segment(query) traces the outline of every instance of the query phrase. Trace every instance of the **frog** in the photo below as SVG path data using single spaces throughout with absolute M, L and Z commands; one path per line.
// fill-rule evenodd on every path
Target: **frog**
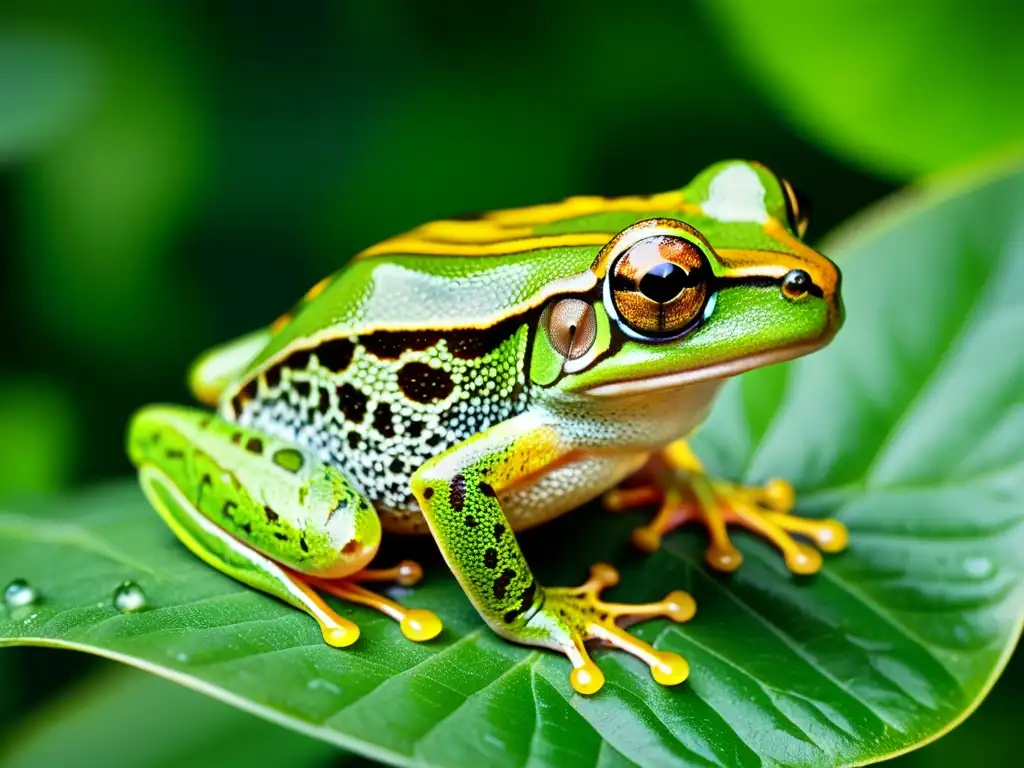
M 793 574 L 812 574 L 822 567 L 822 553 L 842 552 L 849 537 L 841 521 L 798 516 L 792 484 L 777 478 L 754 487 L 709 476 L 688 442 L 729 377 L 816 351 L 830 342 L 844 322 L 839 269 L 805 242 L 807 205 L 789 182 L 760 163 L 736 159 L 712 164 L 681 189 L 647 195 L 571 197 L 559 202 L 436 220 L 362 250 L 267 326 L 203 354 L 192 367 L 188 382 L 201 407 L 150 404 L 136 413 L 128 427 L 127 450 L 148 500 L 186 547 L 216 569 L 309 613 L 330 645 L 343 649 L 358 640 L 359 627 L 324 601 L 325 594 L 383 612 L 414 642 L 432 641 L 443 629 L 436 612 L 408 608 L 365 585 L 370 581 L 415 585 L 423 571 L 415 561 L 371 569 L 383 535 L 429 535 L 483 622 L 509 642 L 561 652 L 570 662 L 569 683 L 581 695 L 595 694 L 605 681 L 589 647 L 607 645 L 643 660 L 657 683 L 675 686 L 689 677 L 689 663 L 679 654 L 656 648 L 626 630 L 631 623 L 659 617 L 683 623 L 695 615 L 694 598 L 679 588 L 655 603 L 616 603 L 601 598 L 620 578 L 612 565 L 597 562 L 580 586 L 547 586 L 537 581 L 516 536 L 600 497 L 611 511 L 650 506 L 655 516 L 630 534 L 637 548 L 653 553 L 672 530 L 696 522 L 708 529 L 707 566 L 729 573 L 743 562 L 729 528 L 743 528 L 775 544 Z

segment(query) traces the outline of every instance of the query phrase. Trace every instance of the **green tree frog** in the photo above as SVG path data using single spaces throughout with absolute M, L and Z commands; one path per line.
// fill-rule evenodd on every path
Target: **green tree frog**
M 610 565 L 597 564 L 582 587 L 548 587 L 537 582 L 515 536 L 604 493 L 609 508 L 658 505 L 655 519 L 633 533 L 635 545 L 653 552 L 665 534 L 687 521 L 704 523 L 709 533 L 708 565 L 730 572 L 742 562 L 726 528 L 741 525 L 777 544 L 792 572 L 812 573 L 822 565 L 820 553 L 843 550 L 847 533 L 838 521 L 793 516 L 794 490 L 783 480 L 746 488 L 708 477 L 683 440 L 702 422 L 726 377 L 820 349 L 843 322 L 838 269 L 803 242 L 803 209 L 789 184 L 758 163 L 732 161 L 711 165 L 683 189 L 647 196 L 569 198 L 562 202 L 433 222 L 373 246 L 309 290 L 299 303 L 269 326 L 205 354 L 192 368 L 191 387 L 215 412 L 175 406 L 148 406 L 133 417 L 128 450 L 149 500 L 184 544 L 213 567 L 306 611 L 319 622 L 326 642 L 341 648 L 357 640 L 358 628 L 323 602 L 322 592 L 378 609 L 397 619 L 407 638 L 428 641 L 442 629 L 433 612 L 408 609 L 362 586 L 369 581 L 415 582 L 421 572 L 414 562 L 377 570 L 368 568 L 384 532 L 430 534 L 476 610 L 492 629 L 509 641 L 561 651 L 572 662 L 571 683 L 580 694 L 596 693 L 605 679 L 585 648 L 589 640 L 612 645 L 645 661 L 660 684 L 680 684 L 688 675 L 688 663 L 629 634 L 622 625 L 657 616 L 685 622 L 694 614 L 694 600 L 681 590 L 649 605 L 604 602 L 599 593 L 619 578 Z M 646 484 L 614 491 L 621 481 L 646 467 Z

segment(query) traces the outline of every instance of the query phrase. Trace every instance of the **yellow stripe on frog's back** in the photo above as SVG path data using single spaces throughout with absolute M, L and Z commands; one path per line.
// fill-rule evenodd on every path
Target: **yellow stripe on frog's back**
M 561 222 L 607 213 L 634 213 L 641 217 L 648 213 L 687 212 L 699 211 L 699 206 L 686 204 L 680 190 L 647 196 L 631 196 L 612 198 L 593 196 L 576 196 L 559 202 L 521 208 L 505 209 L 483 214 L 479 218 L 467 220 L 441 220 L 425 224 L 406 233 L 386 240 L 363 251 L 356 258 L 368 258 L 395 254 L 416 255 L 493 256 L 549 248 L 606 244 L 616 232 L 593 231 L 536 235 L 536 228 Z
M 360 253 L 357 258 L 368 258 L 385 255 L 434 255 L 457 256 L 487 256 L 504 255 L 562 247 L 574 247 L 594 245 L 601 246 L 605 244 L 613 237 L 615 233 L 582 233 L 578 234 L 516 238 L 483 242 L 454 242 L 417 237 L 412 234 L 389 239 Z
M 682 191 L 677 190 L 652 195 L 609 198 L 597 196 L 574 196 L 559 202 L 520 208 L 499 210 L 486 214 L 484 218 L 502 227 L 534 227 L 574 218 L 612 212 L 633 212 L 640 214 L 671 210 L 682 212 L 700 210 L 698 206 L 686 205 Z

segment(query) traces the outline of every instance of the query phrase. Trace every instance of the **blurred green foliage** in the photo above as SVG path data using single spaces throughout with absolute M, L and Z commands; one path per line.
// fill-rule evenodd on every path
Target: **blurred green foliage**
M 812 235 L 819 236 L 902 181 L 1014 145 L 1022 138 L 1021 8 L 1016 5 L 949 0 L 899 3 L 636 0 L 628 4 L 530 0 L 496 6 L 476 0 L 244 3 L 9 0 L 0 7 L 0 316 L 9 331 L 0 366 L 0 499 L 129 473 L 122 450 L 122 429 L 133 408 L 154 400 L 187 401 L 182 375 L 191 357 L 206 346 L 269 321 L 321 276 L 373 241 L 438 215 L 557 199 L 568 194 L 650 192 L 676 187 L 707 162 L 731 156 L 755 157 L 782 172 L 815 202 Z M 57 698 L 90 662 L 35 651 L 0 654 L 0 711 L 12 729 L 37 706 L 59 713 Z M 921 766 L 959 765 L 981 741 L 992 760 L 1022 746 L 1019 730 L 998 725 L 1020 721 L 1020 704 L 1004 693 L 1023 677 L 1018 662 L 980 712 L 946 741 L 903 760 Z M 127 731 L 138 706 L 117 715 Z
M 5 162 L 18 161 L 59 138 L 71 128 L 95 94 L 94 68 L 83 52 L 72 43 L 49 34 L 38 35 L 25 31 L 5 30 L 0 31 L 0 91 L 4 98 L 4 118 L 0 123 L 0 156 Z
M 25 722 L 7 745 L 2 764 L 9 768 L 67 764 L 70 755 L 103 756 L 131 730 L 131 752 L 122 755 L 126 764 L 171 768 L 184 765 L 217 767 L 286 764 L 295 768 L 326 765 L 341 755 L 335 747 L 277 727 L 239 710 L 152 675 L 123 668 L 85 680 L 61 698 L 43 707 Z M 356 767 L 355 757 L 345 761 L 345 766 Z
M 892 178 L 937 171 L 982 157 L 1024 151 L 1024 46 L 1021 41 L 1021 6 L 1001 0 L 934 0 L 894 3 L 887 0 L 865 0 L 819 3 L 812 0 L 774 0 L 769 3 L 753 3 L 748 0 L 722 0 L 707 5 L 720 20 L 731 49 L 748 64 L 752 75 L 789 116 L 819 142 Z M 791 44 L 781 44 L 773 29 L 784 30 Z
M 0 496 L 27 493 L 40 493 L 66 485 L 77 460 L 79 445 L 76 414 L 66 389 L 49 380 L 9 378 L 5 376 L 0 385 L 0 455 L 4 455 L 4 469 L 0 477 Z

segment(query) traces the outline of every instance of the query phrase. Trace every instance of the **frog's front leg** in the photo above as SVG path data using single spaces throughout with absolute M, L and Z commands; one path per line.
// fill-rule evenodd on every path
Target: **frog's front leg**
M 793 488 L 788 482 L 776 478 L 759 487 L 748 487 L 710 478 L 685 441 L 676 441 L 656 458 L 650 472 L 652 483 L 613 490 L 604 496 L 605 507 L 612 511 L 655 504 L 660 508 L 650 523 L 634 530 L 632 540 L 638 548 L 651 553 L 658 549 L 665 534 L 689 522 L 701 522 L 707 527 L 710 539 L 705 562 L 718 570 L 732 572 L 742 564 L 742 555 L 729 540 L 727 525 L 740 525 L 773 543 L 783 553 L 788 569 L 797 574 L 813 574 L 821 568 L 822 558 L 818 551 L 794 538 L 795 535 L 808 539 L 827 554 L 844 550 L 849 538 L 842 522 L 831 519 L 817 520 L 804 518 L 791 514 L 795 499 Z
M 674 653 L 660 651 L 624 631 L 616 622 L 665 616 L 677 622 L 688 620 L 696 610 L 692 598 L 684 592 L 674 592 L 658 603 L 630 605 L 604 602 L 598 597 L 602 589 L 615 584 L 619 576 L 610 565 L 594 565 L 589 581 L 577 588 L 545 588 L 535 580 L 501 507 L 500 499 L 507 491 L 568 459 L 571 452 L 553 425 L 544 423 L 537 417 L 526 413 L 494 427 L 428 462 L 413 475 L 412 486 L 431 531 L 445 558 L 481 617 L 499 634 L 515 642 L 554 649 L 567 655 L 574 667 L 570 682 L 579 693 L 595 693 L 603 684 L 604 676 L 588 655 L 584 643 L 595 639 L 633 654 L 648 664 L 656 681 L 670 686 L 681 682 L 689 675 L 686 661 Z
M 223 573 L 305 611 L 320 624 L 325 640 L 338 648 L 353 644 L 360 634 L 356 625 L 334 612 L 318 595 L 315 588 L 354 602 L 374 607 L 400 622 L 403 634 L 416 641 L 427 640 L 441 632 L 441 622 L 429 611 L 409 610 L 358 585 L 360 581 L 392 580 L 405 584 L 415 583 L 422 574 L 417 564 L 408 562 L 381 572 L 364 568 L 375 554 L 381 538 L 379 519 L 367 500 L 337 470 L 321 462 L 311 453 L 252 429 L 241 427 L 205 412 L 189 408 L 154 406 L 141 410 L 132 421 L 128 439 L 130 456 L 139 469 L 140 484 L 150 502 L 177 536 L 193 553 Z

